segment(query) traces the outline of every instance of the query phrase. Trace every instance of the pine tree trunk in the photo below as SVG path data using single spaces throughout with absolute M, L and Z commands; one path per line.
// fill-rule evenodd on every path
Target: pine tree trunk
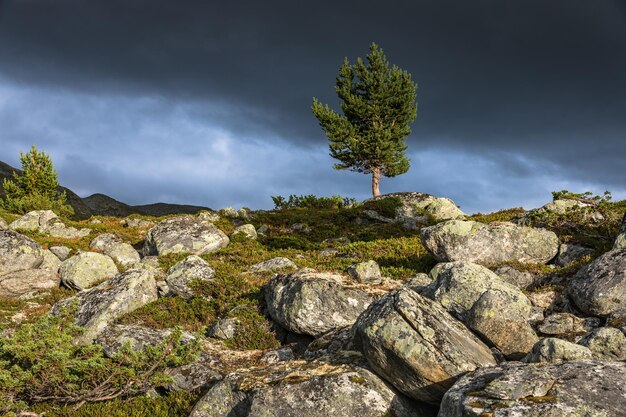
M 380 196 L 379 186 L 380 180 L 380 168 L 373 168 L 372 171 L 372 193 L 373 197 L 377 197 Z

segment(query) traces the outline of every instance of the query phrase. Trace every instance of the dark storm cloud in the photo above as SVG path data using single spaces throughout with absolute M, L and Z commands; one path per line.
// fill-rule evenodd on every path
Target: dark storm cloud
M 333 82 L 342 59 L 364 55 L 371 40 L 383 46 L 391 62 L 409 70 L 419 85 L 419 111 L 409 143 L 414 167 L 409 175 L 388 181 L 388 185 L 451 195 L 480 208 L 478 200 L 515 201 L 516 195 L 503 187 L 526 186 L 525 193 L 518 194 L 519 205 L 533 199 L 547 184 L 624 190 L 626 141 L 626 8 L 622 0 L 556 0 L 473 1 L 303 2 L 286 1 L 242 2 L 135 0 L 4 0 L 0 4 L 0 91 L 11 92 L 10 99 L 0 100 L 0 133 L 9 146 L 2 145 L 0 159 L 9 160 L 32 142 L 57 150 L 60 156 L 91 166 L 92 185 L 79 178 L 79 163 L 64 166 L 68 179 L 86 191 L 105 191 L 112 179 L 137 182 L 139 189 L 118 186 L 117 195 L 124 198 L 168 198 L 176 200 L 194 196 L 185 166 L 200 161 L 201 150 L 221 138 L 231 146 L 229 169 L 251 170 L 251 164 L 241 163 L 244 147 L 253 160 L 263 147 L 274 155 L 261 172 L 277 169 L 275 176 L 265 175 L 264 190 L 329 193 L 332 188 L 353 195 L 352 186 L 367 189 L 366 179 L 329 171 L 324 137 L 308 109 L 313 95 L 334 105 Z M 259 203 L 259 188 L 250 177 L 235 178 L 233 172 L 215 182 L 235 201 Z M 174 172 L 149 185 L 156 174 L 147 172 L 144 181 L 124 152 L 159 166 L 175 152 L 184 180 L 177 179 Z M 448 170 L 427 184 L 428 170 L 445 166 Z M 310 152 L 320 152 L 320 159 L 307 163 Z M 95 155 L 106 155 L 115 162 L 106 163 Z M 77 153 L 71 158 L 67 146 L 73 146 Z M 297 173 L 303 165 L 312 175 Z M 315 183 L 328 180 L 327 189 Z

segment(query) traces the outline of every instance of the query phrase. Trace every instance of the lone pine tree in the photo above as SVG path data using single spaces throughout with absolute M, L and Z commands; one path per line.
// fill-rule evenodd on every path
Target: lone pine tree
M 372 175 L 372 193 L 374 197 L 379 196 L 380 176 L 394 177 L 408 171 L 410 164 L 405 154 L 407 148 L 406 138 L 411 132 L 409 125 L 415 120 L 417 109 L 416 94 L 417 84 L 413 82 L 409 73 L 395 66 L 390 66 L 382 49 L 373 42 L 364 62 L 360 57 L 354 66 L 345 58 L 336 81 L 335 91 L 342 102 L 341 107 L 343 116 L 315 98 L 313 100 L 312 110 L 329 140 L 330 155 L 341 162 L 334 165 L 335 169 L 353 171 Z

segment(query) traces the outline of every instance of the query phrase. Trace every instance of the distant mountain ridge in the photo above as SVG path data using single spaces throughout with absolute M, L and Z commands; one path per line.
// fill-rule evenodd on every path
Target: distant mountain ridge
M 75 217 L 80 220 L 99 215 L 104 216 L 125 217 L 132 214 L 138 214 L 156 216 L 161 216 L 173 214 L 195 214 L 203 210 L 209 210 L 208 207 L 201 206 L 160 203 L 132 206 L 116 200 L 113 198 L 104 194 L 98 193 L 82 198 L 68 188 L 61 186 L 59 189 L 66 192 L 68 202 L 73 208 L 75 212 Z M 21 173 L 22 171 L 5 163 L 0 160 L 0 198 L 4 198 L 4 190 L 2 183 L 5 178 L 12 179 L 15 172 Z

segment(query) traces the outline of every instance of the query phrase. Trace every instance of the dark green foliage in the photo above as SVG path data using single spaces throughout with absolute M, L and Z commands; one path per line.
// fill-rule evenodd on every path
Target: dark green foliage
M 73 324 L 73 308 L 68 308 L 57 317 L 46 315 L 34 322 L 25 324 L 17 328 L 12 336 L 0 336 L 0 412 L 7 414 L 22 409 L 37 402 L 72 403 L 96 402 L 132 396 L 144 393 L 153 386 L 158 386 L 170 381 L 163 371 L 170 366 L 179 366 L 193 360 L 200 346 L 196 343 L 181 344 L 181 331 L 175 331 L 162 345 L 137 353 L 125 345 L 120 354 L 111 359 L 104 356 L 101 346 L 97 345 L 78 346 L 72 341 L 83 333 L 84 329 Z
M 575 193 L 568 190 L 562 190 L 558 191 L 552 192 L 553 200 L 568 199 L 576 200 L 587 203 L 592 203 L 609 202 L 612 198 L 611 192 L 605 191 L 602 196 L 595 195 L 589 191 L 581 193 Z
M 329 139 L 330 155 L 339 161 L 334 167 L 372 175 L 372 191 L 374 196 L 379 195 L 378 184 L 380 175 L 392 177 L 408 172 L 410 164 L 405 155 L 407 147 L 405 141 L 411 131 L 409 126 L 415 118 L 417 110 L 416 97 L 417 86 L 411 79 L 410 73 L 395 66 L 390 66 L 382 49 L 374 43 L 370 46 L 370 53 L 366 55 L 367 64 L 360 57 L 353 66 L 346 58 L 340 68 L 336 83 L 335 91 L 341 100 L 342 115 L 313 98 L 312 110 Z
M 33 145 L 30 151 L 25 154 L 20 154 L 23 173 L 14 175 L 14 180 L 5 179 L 3 183 L 6 198 L 2 202 L 2 207 L 9 212 L 24 214 L 33 210 L 52 210 L 58 215 L 69 216 L 74 214 L 73 209 L 66 202 L 66 193 L 58 191 L 59 184 L 56 171 L 49 156 L 43 152 L 39 152 Z
M 330 197 L 318 197 L 314 195 L 303 195 L 299 196 L 291 194 L 287 200 L 282 196 L 271 196 L 275 206 L 275 209 L 300 208 L 323 209 L 336 209 L 350 207 L 356 204 L 356 200 L 352 198 L 342 197 L 337 195 Z
M 368 200 L 363 204 L 363 208 L 368 210 L 372 210 L 385 217 L 390 218 L 395 218 L 397 209 L 402 206 L 402 200 L 398 197 L 383 197 L 385 198 L 380 198 Z
M 507 209 L 501 210 L 493 213 L 485 214 L 479 213 L 472 215 L 467 219 L 483 223 L 500 222 L 507 222 L 512 220 L 524 214 L 525 212 L 524 208 L 513 208 L 511 209 Z

